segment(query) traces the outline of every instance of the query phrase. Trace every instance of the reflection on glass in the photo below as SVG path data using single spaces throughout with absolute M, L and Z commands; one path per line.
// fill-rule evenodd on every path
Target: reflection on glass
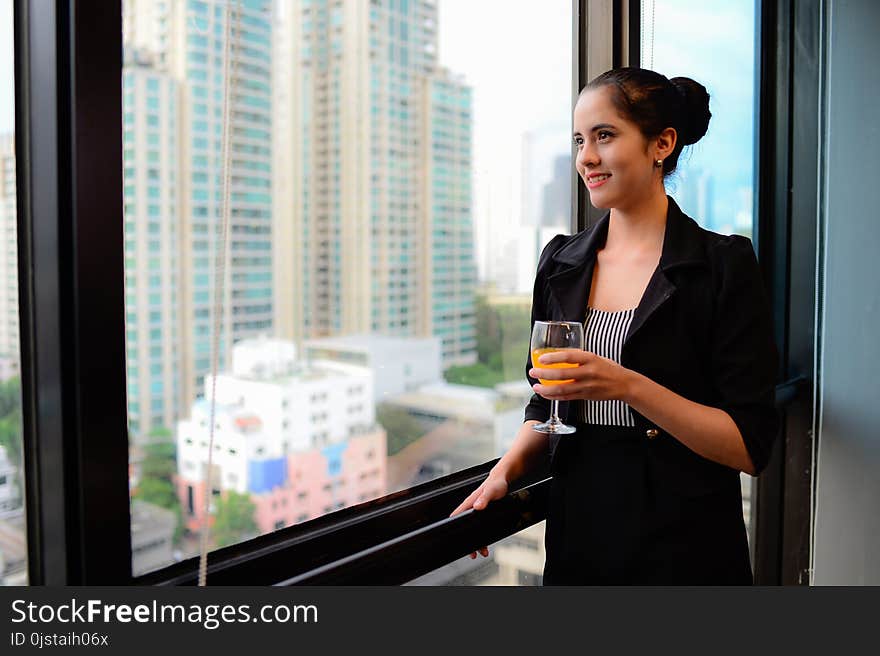
M 703 84 L 710 94 L 710 109 L 713 115 L 706 135 L 682 154 L 677 171 L 667 183 L 667 189 L 685 212 L 707 229 L 726 234 L 752 235 L 755 172 L 754 161 L 756 62 L 755 26 L 756 6 L 755 0 L 730 0 L 708 3 L 691 0 L 643 0 L 641 65 L 671 77 L 680 75 L 690 77 Z
M 232 4 L 231 44 L 226 43 L 226 1 L 123 0 L 126 315 L 134 569 L 137 574 L 196 553 L 206 500 L 211 514 L 211 546 L 218 547 L 298 523 L 490 460 L 504 452 L 522 420 L 523 406 L 531 393 L 522 368 L 529 346 L 529 296 L 538 254 L 548 239 L 570 228 L 570 2 L 559 0 L 535 7 L 496 0 L 344 0 L 246 0 Z M 229 225 L 222 309 L 213 306 L 222 199 L 224 96 L 230 100 Z M 528 33 L 534 49 L 511 49 L 506 31 L 489 33 L 480 27 L 502 16 L 510 29 Z M 216 321 L 221 327 L 218 371 L 211 372 L 211 345 Z
M 755 69 L 756 53 L 755 32 L 757 4 L 754 0 L 730 0 L 708 3 L 691 0 L 642 0 L 642 65 L 671 77 L 679 75 L 691 77 L 704 85 L 710 94 L 710 109 L 713 115 L 706 136 L 682 154 L 677 171 L 667 183 L 667 190 L 676 200 L 685 212 L 706 228 L 720 233 L 752 236 L 755 170 L 755 91 L 757 84 Z M 744 474 L 741 477 L 745 520 L 751 545 L 751 509 L 753 478 Z
M 545 522 L 541 521 L 490 546 L 489 558 L 480 556 L 476 559 L 462 558 L 407 583 L 410 586 L 542 586 L 545 559 L 544 538 Z
M 22 465 L 22 431 L 20 385 L 20 353 L 19 330 L 16 196 L 16 177 L 14 129 L 13 9 L 11 0 L 0 0 L 0 234 L 2 238 L 0 242 L 0 585 L 24 585 L 28 584 L 26 532 L 24 508 L 24 473 Z

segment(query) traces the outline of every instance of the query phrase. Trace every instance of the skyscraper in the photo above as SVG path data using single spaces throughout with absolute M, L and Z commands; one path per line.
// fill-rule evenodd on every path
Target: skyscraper
M 420 160 L 426 164 L 422 179 L 425 197 L 421 204 L 425 283 L 422 288 L 425 293 L 421 305 L 425 314 L 426 333 L 441 338 L 444 364 L 472 364 L 476 358 L 476 334 L 474 300 L 476 281 L 472 203 L 471 117 L 472 97 L 470 88 L 446 70 L 439 70 L 426 79 L 422 110 L 425 129 L 423 135 L 424 153 Z
M 155 68 L 147 52 L 128 51 L 124 74 L 124 108 L 123 121 L 126 338 L 129 421 L 134 430 L 143 434 L 160 427 L 172 428 L 180 410 L 181 317 L 181 264 L 180 147 L 179 134 L 181 85 L 171 76 Z
M 471 105 L 470 88 L 437 68 L 437 4 L 424 0 L 367 1 L 301 0 L 279 4 L 276 62 L 283 62 L 286 88 L 278 91 L 276 144 L 290 169 L 276 171 L 276 276 L 294 287 L 276 291 L 278 336 L 294 339 L 353 333 L 443 337 L 445 365 L 476 361 L 472 292 L 476 275 L 473 252 L 470 149 Z
M 225 366 L 232 343 L 272 329 L 272 253 L 271 249 L 272 173 L 271 0 L 242 0 L 232 3 L 230 62 L 226 61 L 227 44 L 226 3 L 221 0 L 188 0 L 182 3 L 159 0 L 125 0 L 124 15 L 125 49 L 139 54 L 133 58 L 178 88 L 174 117 L 166 106 L 169 135 L 157 157 L 176 166 L 176 176 L 160 174 L 161 184 L 148 188 L 148 199 L 160 200 L 164 220 L 176 224 L 164 263 L 180 273 L 168 296 L 175 310 L 162 312 L 159 326 L 150 326 L 150 335 L 162 343 L 150 345 L 150 353 L 163 351 L 162 371 L 172 366 L 179 384 L 174 396 L 186 407 L 200 391 L 203 378 L 210 369 L 214 325 L 213 306 L 223 182 L 223 110 L 227 70 L 230 78 L 230 168 L 229 223 L 224 272 L 224 310 L 221 322 L 220 367 Z M 143 238 L 150 235 L 136 227 L 146 217 L 138 213 L 125 221 L 135 223 L 131 262 L 127 260 L 127 275 L 156 253 L 143 245 Z M 139 166 L 126 166 L 126 189 L 143 174 Z M 129 368 L 139 373 L 147 366 L 140 354 L 129 355 Z M 137 306 L 127 317 L 142 323 L 145 309 Z M 141 431 L 156 426 L 151 419 L 140 421 Z M 125 138 L 140 140 L 139 127 L 131 131 Z M 161 99 L 153 96 L 144 101 L 161 105 Z
M 3 361 L 0 365 L 0 371 L 17 372 L 20 359 L 19 350 L 18 281 L 16 189 L 16 173 L 14 143 L 12 135 L 0 135 L 0 233 L 2 240 L 0 247 L 0 357 Z

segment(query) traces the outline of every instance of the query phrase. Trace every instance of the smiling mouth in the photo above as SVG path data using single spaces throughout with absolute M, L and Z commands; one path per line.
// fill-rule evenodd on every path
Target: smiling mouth
M 589 189 L 594 189 L 604 184 L 611 176 L 611 174 L 594 174 L 587 177 L 586 184 Z

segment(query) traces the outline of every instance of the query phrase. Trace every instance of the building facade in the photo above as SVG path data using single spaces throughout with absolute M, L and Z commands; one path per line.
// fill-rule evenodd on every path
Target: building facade
M 148 200 L 161 200 L 160 218 L 171 227 L 165 276 L 178 275 L 177 284 L 172 287 L 173 302 L 163 310 L 158 326 L 153 323 L 154 309 L 137 307 L 127 311 L 140 343 L 144 329 L 163 340 L 161 368 L 152 358 L 147 362 L 139 350 L 128 364 L 137 373 L 129 382 L 132 404 L 150 403 L 150 407 L 132 406 L 129 413 L 137 417 L 134 427 L 142 433 L 156 428 L 161 415 L 164 428 L 179 415 L 179 408 L 158 408 L 157 380 L 142 378 L 144 368 L 174 370 L 174 381 L 161 380 L 163 392 L 170 386 L 185 406 L 194 400 L 211 365 L 215 322 L 220 326 L 219 367 L 225 367 L 234 342 L 272 330 L 272 3 L 268 0 L 247 0 L 233 5 L 231 24 L 226 26 L 226 3 L 214 0 L 188 0 L 184 2 L 126 0 L 123 14 L 126 55 L 126 104 L 126 116 L 131 115 L 132 131 L 126 126 L 126 147 L 144 141 L 143 129 L 156 119 L 150 110 L 158 110 L 158 127 L 168 131 L 169 139 L 160 139 L 158 153 L 144 153 L 168 164 L 168 175 L 160 168 L 158 181 L 149 178 L 152 162 L 137 161 L 126 167 L 126 190 L 138 183 L 148 183 Z M 126 222 L 134 224 L 133 239 L 126 238 L 134 259 L 126 259 L 126 272 L 149 268 L 153 240 L 143 226 L 145 216 L 138 209 Z M 158 98 L 127 84 L 144 76 L 163 80 Z M 224 102 L 229 78 L 229 170 L 224 170 Z M 223 315 L 214 318 L 215 287 L 223 283 Z M 222 241 L 221 224 L 224 207 L 228 209 L 227 240 Z M 229 195 L 224 199 L 223 182 L 228 175 Z M 131 71 L 134 66 L 152 69 L 149 73 Z M 154 343 L 149 348 L 158 353 L 161 347 Z M 148 383 L 149 396 L 141 389 Z
M 285 162 L 276 172 L 277 278 L 292 286 L 275 292 L 277 335 L 298 341 L 335 335 L 374 333 L 397 336 L 439 336 L 443 341 L 443 366 L 476 361 L 473 291 L 475 275 L 471 202 L 471 89 L 437 67 L 437 3 L 420 0 L 397 2 L 302 0 L 284 4 L 278 15 L 277 55 L 288 75 L 277 93 L 276 124 L 280 126 L 276 162 Z
M 255 507 L 255 520 L 260 532 L 267 532 L 383 495 L 386 490 L 386 434 L 375 422 L 371 371 L 360 367 L 330 363 L 304 364 L 298 361 L 292 343 L 265 339 L 244 341 L 233 348 L 233 372 L 205 380 L 205 397 L 193 404 L 190 418 L 179 423 L 177 433 L 178 490 L 186 523 L 195 530 L 201 523 L 208 478 L 215 494 L 231 491 L 248 496 Z M 211 477 L 206 476 L 210 433 L 210 401 L 213 391 L 216 396 Z
M 0 135 L 0 233 L 2 240 L 0 247 L 0 362 L 1 380 L 18 374 L 20 358 L 18 300 L 17 214 L 16 205 L 16 173 L 14 141 L 11 135 Z

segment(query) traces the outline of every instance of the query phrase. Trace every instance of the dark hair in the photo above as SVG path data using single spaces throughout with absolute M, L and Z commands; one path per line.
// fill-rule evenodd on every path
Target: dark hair
M 695 143 L 706 133 L 711 115 L 709 108 L 709 94 L 703 85 L 687 77 L 677 77 L 670 79 L 654 71 L 635 67 L 626 67 L 609 70 L 593 79 L 581 92 L 607 86 L 612 87 L 611 101 L 622 116 L 638 125 L 645 137 L 649 139 L 656 137 L 666 128 L 671 127 L 676 130 L 678 138 L 673 152 L 663 161 L 663 176 L 671 174 L 675 170 L 679 156 L 684 146 Z

